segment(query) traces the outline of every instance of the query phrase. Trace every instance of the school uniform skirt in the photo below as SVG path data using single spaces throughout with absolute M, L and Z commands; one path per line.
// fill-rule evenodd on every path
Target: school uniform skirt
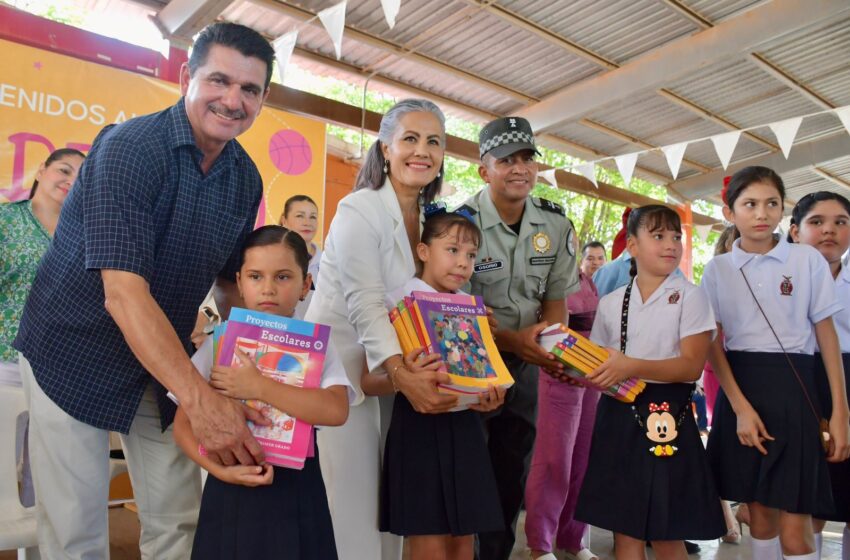
M 816 512 L 813 517 L 840 522 L 850 522 L 850 460 L 846 460 L 840 463 L 826 463 L 830 475 L 832 491 L 834 510 L 826 512 Z M 832 413 L 832 400 L 828 378 L 820 354 L 815 354 L 815 383 L 818 396 L 822 409 L 822 416 L 828 420 Z M 842 354 L 845 378 L 845 387 L 850 400 L 850 353 Z
M 775 440 L 762 442 L 768 454 L 763 456 L 756 448 L 742 445 L 737 437 L 737 418 L 724 392 L 720 392 L 715 407 L 713 424 L 708 443 L 708 455 L 722 499 L 747 503 L 751 502 L 793 513 L 808 514 L 832 510 L 833 506 L 826 458 L 820 442 L 818 423 L 785 356 L 781 353 L 727 351 L 726 355 L 736 381 L 744 395 L 759 415 L 767 431 Z M 815 356 L 800 354 L 789 354 L 815 405 L 819 409 L 815 383 Z
M 291 560 L 337 560 L 337 554 L 329 508 L 317 455 L 306 460 L 302 471 L 274 466 L 274 478 L 271 485 L 254 487 L 228 484 L 209 475 L 205 484 L 192 554 L 192 560 L 254 560 L 258 559 Z
M 642 540 L 706 540 L 718 538 L 727 532 L 719 500 L 691 408 L 690 398 L 694 385 L 682 383 L 649 383 L 632 405 L 604 396 L 599 401 L 588 467 L 580 494 L 575 517 L 589 524 Z M 675 429 L 676 438 L 669 442 Z M 663 411 L 666 402 L 670 411 Z M 654 407 L 656 414 L 649 418 Z
M 381 487 L 380 530 L 403 536 L 449 534 L 456 536 L 503 530 L 504 526 L 498 491 L 485 439 L 482 421 L 478 412 L 470 410 L 439 414 L 420 414 L 414 410 L 405 396 L 398 392 L 395 397 L 391 422 L 385 448 Z

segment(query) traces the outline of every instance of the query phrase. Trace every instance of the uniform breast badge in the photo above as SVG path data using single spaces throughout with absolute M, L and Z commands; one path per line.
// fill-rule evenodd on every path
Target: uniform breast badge
M 668 298 L 668 304 L 676 304 L 679 302 L 680 298 L 680 294 L 679 290 L 676 290 L 672 292 Z
M 780 285 L 780 291 L 781 295 L 786 296 L 791 296 L 793 291 L 793 285 L 791 281 L 791 276 L 787 276 L 783 275 L 783 280 Z
M 537 232 L 532 238 L 532 244 L 536 252 L 541 254 L 546 252 L 550 250 L 551 246 L 551 241 L 547 234 L 543 232 Z

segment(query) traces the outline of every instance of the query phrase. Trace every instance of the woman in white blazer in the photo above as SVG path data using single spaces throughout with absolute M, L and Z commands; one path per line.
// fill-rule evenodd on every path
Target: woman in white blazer
M 367 154 L 353 193 L 345 197 L 339 204 L 326 239 L 319 280 L 305 319 L 331 326 L 331 340 L 358 395 L 345 426 L 319 429 L 317 440 L 340 560 L 400 560 L 402 538 L 378 532 L 379 486 L 383 437 L 389 422 L 392 399 L 387 399 L 382 420 L 380 400 L 364 395 L 359 385 L 365 363 L 370 371 L 385 370 L 399 389 L 420 412 L 443 412 L 451 409 L 457 399 L 437 393 L 436 386 L 440 373 L 414 374 L 405 368 L 396 334 L 387 316 L 384 299 L 386 293 L 400 287 L 415 274 L 414 250 L 420 235 L 422 206 L 432 201 L 441 188 L 445 140 L 444 117 L 438 106 L 428 101 L 411 99 L 399 102 L 383 116 L 377 140 Z

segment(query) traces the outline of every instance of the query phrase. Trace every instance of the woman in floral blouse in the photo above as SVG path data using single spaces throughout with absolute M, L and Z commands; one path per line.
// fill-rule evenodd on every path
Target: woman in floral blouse
M 61 208 L 74 182 L 85 156 L 79 150 L 64 148 L 55 151 L 40 166 L 33 184 L 29 200 L 0 204 L 0 385 L 21 386 L 17 351 L 12 348 L 12 343 L 17 334 L 21 314 L 39 263 L 49 244 L 58 222 Z M 24 464 L 23 494 L 21 498 L 26 506 L 33 502 L 31 482 L 28 475 L 28 464 Z M 20 434 L 17 440 L 22 442 L 27 422 L 19 421 L 18 430 Z M 18 449 L 18 459 L 23 455 L 23 450 Z

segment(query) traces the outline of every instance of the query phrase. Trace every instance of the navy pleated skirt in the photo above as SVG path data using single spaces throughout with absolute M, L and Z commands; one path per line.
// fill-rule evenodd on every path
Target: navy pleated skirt
M 759 415 L 773 441 L 764 441 L 767 455 L 762 455 L 756 448 L 742 445 L 737 437 L 737 417 L 723 391 L 719 392 L 714 411 L 713 424 L 708 443 L 708 454 L 722 499 L 740 502 L 757 502 L 765 506 L 793 513 L 808 514 L 833 511 L 830 481 L 824 452 L 820 442 L 818 421 L 805 398 L 798 381 L 782 353 L 727 351 L 727 357 L 736 381 L 744 395 Z M 816 408 L 820 410 L 815 381 L 815 360 L 813 355 L 789 354 Z
M 420 414 L 414 410 L 406 397 L 399 393 L 395 397 L 391 422 L 385 448 L 381 490 L 380 530 L 402 536 L 447 534 L 458 536 L 502 530 L 504 525 L 497 486 L 485 440 L 483 424 L 479 413 L 471 410 L 439 414 Z
M 823 519 L 840 522 L 850 522 L 850 459 L 839 463 L 828 463 L 828 469 L 830 476 L 833 498 L 834 510 L 826 512 L 815 512 L 814 516 L 819 519 Z M 827 375 L 820 355 L 816 353 L 815 362 L 816 371 L 815 378 L 815 383 L 824 418 L 829 419 L 832 413 L 832 399 Z M 845 377 L 845 386 L 850 400 L 850 353 L 842 354 Z
M 604 396 L 599 401 L 587 472 L 580 493 L 575 518 L 584 522 L 641 540 L 707 540 L 717 538 L 727 533 L 719 499 L 691 407 L 689 398 L 694 385 L 682 383 L 649 383 L 635 401 L 635 407 Z M 655 410 L 660 414 L 650 417 L 652 407 L 663 407 L 666 402 L 670 411 L 662 417 L 663 408 Z M 671 419 L 678 420 L 681 413 L 681 422 L 673 432 Z M 642 425 L 636 420 L 635 411 L 640 418 Z
M 250 487 L 228 484 L 209 475 L 205 484 L 192 555 L 192 560 L 255 560 L 259 559 L 290 560 L 337 560 L 337 554 L 327 497 L 317 456 L 306 460 L 303 470 L 274 467 L 274 482 L 268 486 Z

